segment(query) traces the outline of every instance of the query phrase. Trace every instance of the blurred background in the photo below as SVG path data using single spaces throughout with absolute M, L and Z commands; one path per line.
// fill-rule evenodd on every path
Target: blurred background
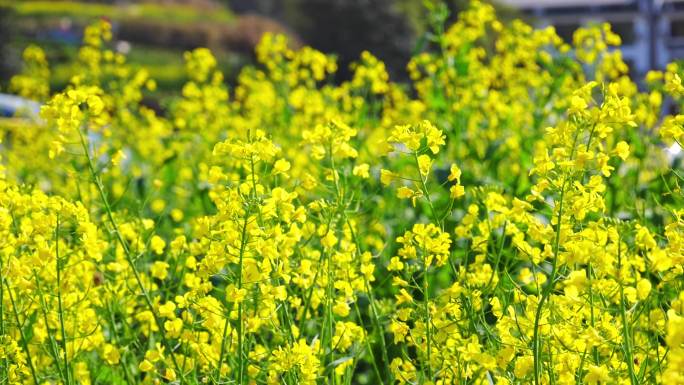
M 348 64 L 357 59 L 363 50 L 369 50 L 385 62 L 394 80 L 406 79 L 405 65 L 412 53 L 420 49 L 428 29 L 424 0 L 186 0 L 102 1 L 76 0 L 62 1 L 0 0 L 0 92 L 4 89 L 10 76 L 19 70 L 22 50 L 30 43 L 36 43 L 45 49 L 51 66 L 52 89 L 57 90 L 65 86 L 74 72 L 71 64 L 78 48 L 84 26 L 102 16 L 113 22 L 115 50 L 128 54 L 130 64 L 148 67 L 157 81 L 159 94 L 178 88 L 184 81 L 182 51 L 203 46 L 211 48 L 217 56 L 228 83 L 234 81 L 241 66 L 253 61 L 253 49 L 265 31 L 286 33 L 295 45 L 309 45 L 338 57 L 340 81 L 348 76 Z M 569 42 L 575 29 L 588 23 L 606 21 L 611 22 L 615 31 L 622 36 L 624 57 L 634 76 L 643 76 L 649 69 L 662 68 L 667 62 L 684 57 L 684 0 L 499 0 L 494 2 L 502 19 L 519 17 L 538 27 L 555 25 L 559 34 Z M 466 4 L 465 0 L 446 0 L 453 19 Z

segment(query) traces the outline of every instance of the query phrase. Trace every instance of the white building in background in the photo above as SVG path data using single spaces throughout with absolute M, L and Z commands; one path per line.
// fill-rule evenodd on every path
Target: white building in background
M 614 31 L 622 37 L 623 45 L 623 57 L 634 75 L 643 76 L 649 69 L 662 69 L 669 62 L 684 58 L 684 0 L 499 0 L 500 3 L 519 10 L 531 17 L 534 24 L 539 27 L 554 25 L 560 35 L 567 41 L 571 41 L 574 30 L 581 26 L 596 22 L 611 22 Z

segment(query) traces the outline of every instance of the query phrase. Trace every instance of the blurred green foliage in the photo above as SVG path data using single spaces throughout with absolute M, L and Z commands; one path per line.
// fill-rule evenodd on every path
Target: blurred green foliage
M 137 3 L 123 4 L 96 3 L 81 1 L 24 1 L 0 0 L 0 32 L 5 31 L 12 33 L 1 33 L 0 49 L 3 58 L 0 70 L 0 84 L 5 84 L 9 77 L 18 70 L 19 55 L 28 44 L 39 43 L 44 49 L 51 67 L 50 86 L 52 90 L 59 90 L 65 87 L 77 71 L 73 64 L 78 54 L 78 45 L 71 42 L 69 37 L 57 36 L 62 27 L 65 18 L 69 26 L 67 35 L 72 34 L 76 42 L 80 40 L 80 32 L 83 26 L 101 17 L 105 17 L 112 21 L 128 25 L 147 25 L 147 30 L 157 26 L 179 26 L 180 29 L 210 23 L 218 25 L 224 25 L 235 22 L 233 12 L 217 3 L 214 7 L 188 4 Z M 131 41 L 127 48 L 129 62 L 133 68 L 145 68 L 154 72 L 157 86 L 152 96 L 160 103 L 169 90 L 179 88 L 187 79 L 182 57 L 183 47 L 162 47 Z M 236 70 L 247 58 L 217 48 L 216 52 L 219 67 L 229 78 L 237 74 Z
M 118 5 L 99 3 L 91 3 L 79 1 L 18 1 L 0 0 L 0 6 L 6 6 L 12 8 L 18 16 L 45 17 L 69 17 L 79 21 L 88 21 L 94 18 L 105 16 L 115 21 L 122 20 L 140 19 L 178 23 L 199 22 L 230 22 L 235 18 L 228 9 L 221 7 L 206 9 L 187 5 L 173 4 L 140 3 L 136 4 Z

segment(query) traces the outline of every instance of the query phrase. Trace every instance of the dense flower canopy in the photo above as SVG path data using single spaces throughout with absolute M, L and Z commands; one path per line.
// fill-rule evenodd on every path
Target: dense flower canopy
M 2 144 L 0 172 L 0 383 L 19 384 L 615 384 L 684 384 L 684 208 L 682 158 L 673 156 L 684 141 L 682 68 L 675 64 L 640 79 L 630 79 L 619 49 L 620 39 L 606 23 L 577 30 L 572 42 L 564 42 L 551 27 L 538 30 L 520 21 L 499 23 L 491 6 L 474 0 L 452 26 L 444 25 L 444 9 L 436 7 L 430 43 L 407 64 L 411 84 L 392 83 L 382 61 L 365 51 L 351 68 L 351 80 L 337 84 L 331 81 L 338 68 L 334 57 L 309 47 L 292 49 L 283 35 L 265 35 L 256 50 L 257 65 L 243 68 L 234 87 L 228 88 L 211 52 L 203 47 L 186 53 L 187 82 L 160 112 L 146 107 L 142 98 L 155 87 L 154 74 L 126 63 L 126 57 L 111 50 L 111 27 L 105 20 L 87 27 L 78 57 L 79 72 L 64 91 L 49 92 L 50 67 L 40 47 L 26 48 L 24 71 L 11 80 L 10 91 L 43 102 L 40 118 L 0 121 Z M 666 104 L 675 114 L 663 116 Z

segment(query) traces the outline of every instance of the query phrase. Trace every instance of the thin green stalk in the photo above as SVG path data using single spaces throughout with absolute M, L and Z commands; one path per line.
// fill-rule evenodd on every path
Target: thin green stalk
M 620 273 L 622 265 L 621 262 L 621 237 L 618 240 L 618 260 L 617 271 L 619 283 L 620 297 L 620 304 L 621 318 L 623 325 L 623 342 L 629 374 L 631 384 L 636 385 L 639 383 L 634 372 L 634 362 L 631 341 L 631 333 L 627 319 L 625 305 L 625 300 L 623 282 L 622 277 L 620 277 Z
M 71 377 L 67 349 L 67 344 L 66 333 L 64 323 L 64 315 L 61 294 L 61 270 L 59 250 L 59 240 L 60 220 L 58 215 L 57 217 L 55 236 L 55 245 L 57 285 L 58 311 L 62 342 L 62 346 L 64 357 L 63 356 L 64 364 L 64 368 L 66 380 L 66 385 L 71 384 Z
M 593 285 L 593 281 L 592 266 L 589 262 L 587 269 L 589 281 L 589 288 L 590 310 L 590 323 L 593 329 L 595 327 L 594 301 Z M 592 347 L 592 352 L 594 356 L 595 361 L 598 365 L 599 361 L 599 355 L 598 348 L 595 346 Z
M 533 344 L 534 374 L 534 385 L 540 385 L 541 363 L 541 342 L 539 324 L 544 304 L 552 292 L 557 272 L 557 266 L 560 244 L 560 239 L 562 220 L 563 207 L 566 182 L 564 179 L 560 194 L 559 203 L 559 208 L 557 216 L 557 228 L 554 243 L 554 252 L 552 262 L 552 269 L 550 279 L 547 285 L 544 287 L 541 298 L 536 311 L 534 323 Z
M 29 349 L 28 348 L 28 343 L 22 327 L 16 307 L 16 305 L 7 280 L 4 281 L 7 288 L 7 292 L 11 302 L 13 312 L 17 325 L 17 329 L 19 330 L 21 339 L 22 347 L 26 355 L 31 374 L 35 385 L 38 385 L 39 383 L 36 372 Z
M 117 240 L 123 249 L 126 260 L 133 273 L 137 286 L 141 291 L 148 309 L 152 315 L 159 330 L 163 344 L 169 353 L 175 369 L 179 376 L 180 385 L 186 383 L 185 376 L 178 362 L 174 353 L 174 348 L 168 340 L 163 323 L 156 313 L 152 300 L 149 293 L 143 283 L 139 272 L 136 266 L 127 243 L 123 238 L 119 230 L 118 224 L 114 218 L 111 207 L 104 191 L 104 188 L 101 180 L 95 169 L 88 145 L 80 129 L 78 131 L 81 144 L 86 157 L 90 173 L 99 195 Z
M 550 385 L 555 385 L 556 381 L 555 382 L 554 370 L 551 364 L 550 366 L 549 364 L 548 371 Z M 553 360 L 553 354 L 551 345 L 546 346 L 548 347 L 549 360 L 552 364 Z
M 560 239 L 562 223 L 562 217 L 564 205 L 564 197 L 568 180 L 566 175 L 563 180 L 559 198 L 559 205 L 557 217 L 557 228 L 555 235 L 553 251 L 552 268 L 550 279 L 548 283 L 544 288 L 536 311 L 534 324 L 533 343 L 534 385 L 540 385 L 541 363 L 541 343 L 539 325 L 544 304 L 547 300 L 553 290 L 557 272 L 557 265 L 560 246 Z M 580 132 L 579 128 L 575 133 L 571 150 L 570 159 L 573 159 L 576 150 Z M 587 144 L 587 149 L 590 143 L 590 139 Z
M 241 233 L 241 242 L 239 256 L 237 277 L 238 275 L 238 293 L 242 288 L 242 276 L 244 261 L 244 254 L 247 241 L 247 226 L 251 208 L 252 202 L 256 202 L 256 184 L 254 156 L 250 154 L 250 176 L 252 184 L 252 190 L 250 194 L 250 200 L 246 210 Z M 244 356 L 243 315 L 243 308 L 242 299 L 238 303 L 238 315 L 237 332 L 238 336 L 237 347 L 238 352 L 237 355 L 238 364 L 237 379 L 238 384 L 243 385 Z M 226 320 L 223 333 L 221 351 L 219 360 L 219 364 L 217 368 L 219 372 L 218 377 L 219 384 L 221 380 L 220 369 L 225 351 L 225 334 L 227 330 L 228 320 Z M 251 144 L 251 130 L 248 134 L 248 140 Z M 261 222 L 261 212 L 258 210 L 259 220 Z
M 336 195 L 336 206 L 339 208 L 343 199 L 343 195 L 340 188 L 338 178 L 335 162 L 333 155 L 332 142 L 328 147 L 329 161 L 331 165 L 332 172 Z
M 428 377 L 429 381 L 432 381 L 431 351 L 431 342 L 432 337 L 431 332 L 431 318 L 429 302 L 429 288 L 428 269 L 429 267 L 426 262 L 426 256 L 424 255 L 423 289 L 424 295 L 425 326 L 426 330 L 427 350 L 427 363 Z
M 0 259 L 0 337 L 5 337 L 5 330 L 4 307 L 4 285 L 1 283 L 4 282 L 3 267 L 3 262 L 1 257 Z M 8 378 L 8 358 L 6 355 L 3 359 L 4 363 L 3 366 L 3 370 L 4 374 L 3 378 Z
M 243 309 L 242 300 L 238 304 L 238 325 L 237 329 L 238 335 L 238 384 L 243 385 L 243 368 L 244 364 L 243 361 L 244 357 L 243 350 L 243 331 L 242 322 L 243 324 L 242 315 Z M 249 214 L 249 206 L 245 216 L 241 238 L 241 246 L 239 256 L 238 286 L 238 291 L 242 289 L 242 275 L 244 256 L 244 252 L 246 244 L 246 232 Z
M 371 360 L 371 365 L 377 377 L 377 381 L 382 385 L 385 383 L 382 380 L 382 376 L 377 365 L 376 359 L 369 340 L 367 336 L 364 340 L 365 344 L 370 356 Z M 354 305 L 356 313 L 362 328 L 365 330 L 367 330 L 362 318 L 360 310 L 356 301 L 355 300 Z
M 431 352 L 432 345 L 431 318 L 429 303 L 429 285 L 428 272 L 429 266 L 426 259 L 427 251 L 424 249 L 423 264 L 424 269 L 423 276 L 423 297 L 425 317 L 426 338 L 427 346 L 427 373 L 430 382 L 432 379 Z M 443 230 L 443 224 L 438 217 L 426 185 L 426 178 L 424 178 L 420 170 L 420 164 L 418 158 L 417 152 L 413 152 L 414 159 L 421 185 L 421 189 L 428 202 L 431 212 L 432 217 L 441 230 Z
M 312 284 L 308 291 L 307 296 L 300 319 L 298 327 L 300 330 L 304 328 L 304 324 L 311 305 L 311 301 L 315 285 Z M 313 278 L 312 282 L 316 283 L 321 269 L 317 268 Z M 321 266 L 324 257 L 324 253 L 321 253 L 318 262 L 317 266 Z
M 108 322 L 110 322 L 112 333 L 112 339 L 114 340 L 115 344 L 120 345 L 120 339 L 117 334 L 116 327 L 116 323 L 114 317 L 113 310 L 111 307 L 111 303 L 107 301 L 106 307 L 108 315 Z M 120 364 L 128 383 L 134 383 L 133 379 L 126 361 L 126 351 L 121 351 Z
M 221 381 L 221 367 L 223 363 L 224 355 L 225 354 L 226 336 L 229 324 L 229 318 L 227 315 L 226 317 L 222 334 L 222 338 L 221 343 L 219 359 L 217 364 L 215 377 L 216 379 L 214 383 L 219 384 Z
M 364 278 L 364 283 L 369 300 L 371 312 L 371 318 L 377 333 L 381 346 L 381 351 L 386 375 L 389 383 L 392 383 L 393 380 L 391 371 L 389 367 L 389 363 L 383 330 L 375 304 L 375 299 L 370 285 L 367 279 Z M 345 220 L 350 231 L 353 239 L 357 247 L 357 250 L 360 250 L 360 245 L 355 232 L 345 213 Z
M 332 309 L 332 304 L 334 292 L 333 291 L 333 286 L 332 257 L 332 253 L 328 251 L 327 266 L 327 292 L 328 296 L 327 307 L 327 313 L 326 317 L 327 321 L 328 341 L 330 352 L 329 351 L 330 359 L 329 357 L 330 363 L 334 362 L 333 330 L 333 325 L 334 317 Z M 331 368 L 330 375 L 332 384 L 335 385 L 336 379 L 334 368 Z
M 38 276 L 34 270 L 34 277 L 36 284 L 36 288 L 38 292 L 39 300 L 44 323 L 50 344 L 50 348 L 49 353 L 51 354 L 61 380 L 68 384 L 68 380 L 63 372 L 60 364 L 59 355 L 57 344 L 55 339 L 53 335 L 50 331 L 47 310 L 47 305 L 44 298 L 44 293 L 41 287 L 40 282 Z
M 414 152 L 414 158 L 417 170 L 419 175 L 419 179 L 421 183 L 421 190 L 426 199 L 431 210 L 431 215 L 437 226 L 443 231 L 444 229 L 442 221 L 437 217 L 437 214 L 430 196 L 429 192 L 427 188 L 426 181 L 421 174 L 420 169 L 417 152 Z
M 328 342 L 330 351 L 329 356 L 330 363 L 334 362 L 335 354 L 334 356 L 333 336 L 334 314 L 332 309 L 333 305 L 334 291 L 334 277 L 332 251 L 327 253 L 327 283 L 326 287 L 328 300 L 327 301 L 326 317 Z M 333 179 L 335 187 L 336 209 L 339 210 L 343 207 L 344 193 L 341 187 L 338 179 L 338 175 L 333 154 L 332 141 L 328 147 L 329 160 L 332 171 Z M 334 367 L 330 368 L 330 383 L 336 385 L 336 377 Z M 332 213 L 331 218 L 328 222 L 326 234 L 331 231 Z

